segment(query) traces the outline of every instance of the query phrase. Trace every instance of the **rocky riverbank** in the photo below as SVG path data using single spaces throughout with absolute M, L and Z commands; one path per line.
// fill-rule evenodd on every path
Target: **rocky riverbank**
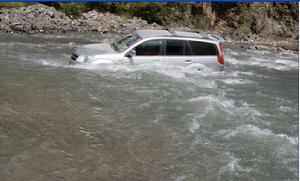
M 94 10 L 83 14 L 81 18 L 77 19 L 71 19 L 67 16 L 53 7 L 49 7 L 45 5 L 39 4 L 30 6 L 18 8 L 6 9 L 0 9 L 0 32 L 9 33 L 19 33 L 34 34 L 39 33 L 76 32 L 80 32 L 95 31 L 101 33 L 117 33 L 126 34 L 136 30 L 136 29 L 149 28 L 160 28 L 157 24 L 148 24 L 147 21 L 141 19 L 135 18 L 127 20 L 113 14 L 109 13 L 99 13 Z
M 125 19 L 110 13 L 100 13 L 94 10 L 84 13 L 79 19 L 72 19 L 67 16 L 53 7 L 49 7 L 42 4 L 36 4 L 31 6 L 18 8 L 0 9 L 0 33 L 23 33 L 27 34 L 46 33 L 55 33 L 78 32 L 85 32 L 92 31 L 102 33 L 110 33 L 127 34 L 139 29 L 160 29 L 170 26 L 161 26 L 155 23 L 150 24 L 146 21 L 139 18 Z M 246 35 L 239 31 L 235 31 L 231 28 L 227 28 L 225 25 L 218 28 L 214 32 L 223 36 L 229 42 L 240 42 L 248 44 L 250 45 L 245 48 L 256 49 L 264 49 L 265 46 L 258 45 L 252 46 L 252 44 L 265 44 L 270 45 L 279 49 L 285 49 L 294 51 L 298 51 L 298 40 L 294 38 L 287 41 L 276 41 L 252 33 Z M 175 29 L 191 30 L 191 26 L 169 25 Z

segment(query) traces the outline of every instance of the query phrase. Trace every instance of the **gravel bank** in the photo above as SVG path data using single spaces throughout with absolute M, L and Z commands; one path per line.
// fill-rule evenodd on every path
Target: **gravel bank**
M 122 18 L 113 14 L 107 13 L 99 13 L 95 11 L 91 11 L 83 14 L 81 18 L 76 20 L 71 19 L 62 13 L 56 10 L 55 8 L 40 4 L 36 4 L 31 6 L 19 8 L 7 9 L 0 9 L 0 32 L 9 33 L 24 33 L 28 34 L 43 33 L 70 32 L 81 32 L 94 31 L 102 33 L 115 33 L 126 34 L 136 30 L 136 29 L 149 28 L 147 29 L 156 28 L 161 28 L 156 24 L 149 24 L 145 21 L 141 19 L 135 18 L 128 20 Z

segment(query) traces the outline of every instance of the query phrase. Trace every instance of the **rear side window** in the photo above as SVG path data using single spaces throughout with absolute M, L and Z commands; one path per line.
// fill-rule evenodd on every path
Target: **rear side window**
M 136 56 L 156 56 L 161 55 L 162 42 L 164 41 L 160 40 L 150 40 L 145 42 L 144 42 L 136 47 L 135 49 L 136 53 Z
M 216 45 L 212 43 L 203 42 L 197 41 L 189 41 L 190 44 L 194 55 L 218 55 L 218 50 Z
M 189 46 L 187 42 L 182 40 L 166 40 L 166 51 L 165 55 L 170 56 L 176 56 L 191 55 L 191 51 Z
M 173 55 L 177 56 L 175 55 L 181 56 L 179 55 L 184 55 L 184 41 L 176 40 L 166 40 L 166 55 L 175 56 Z

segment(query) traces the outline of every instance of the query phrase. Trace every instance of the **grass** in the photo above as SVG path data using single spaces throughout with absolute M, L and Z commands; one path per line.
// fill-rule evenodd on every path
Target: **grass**
M 0 2 L 0 8 L 17 8 L 27 6 L 34 4 L 35 3 L 20 2 Z

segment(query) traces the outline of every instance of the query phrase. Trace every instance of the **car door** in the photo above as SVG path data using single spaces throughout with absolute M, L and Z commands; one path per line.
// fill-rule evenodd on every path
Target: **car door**
M 131 50 L 131 52 L 135 52 L 134 53 L 127 57 L 130 63 L 136 65 L 148 63 L 159 62 L 162 54 L 162 50 L 163 40 L 148 40 L 138 45 Z
M 219 66 L 218 61 L 218 48 L 216 44 L 208 42 L 198 41 L 188 41 L 192 49 L 193 54 L 195 59 L 194 59 L 196 63 L 200 63 L 206 66 L 213 68 L 217 66 Z
M 162 56 L 161 61 L 163 63 L 173 64 L 176 65 L 187 66 L 193 63 L 194 63 L 194 57 L 191 52 L 191 49 L 188 44 L 185 40 L 167 39 L 165 41 L 164 56 Z

